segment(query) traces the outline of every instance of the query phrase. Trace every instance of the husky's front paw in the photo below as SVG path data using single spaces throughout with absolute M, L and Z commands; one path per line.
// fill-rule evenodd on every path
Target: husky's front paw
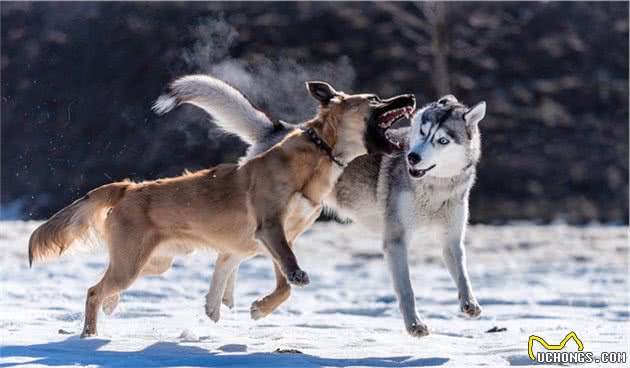
M 475 298 L 469 298 L 471 299 L 464 300 L 460 303 L 460 307 L 461 311 L 470 317 L 475 318 L 476 318 L 481 314 L 482 310 L 481 306 L 479 304 Z
M 301 270 L 297 270 L 297 271 L 292 272 L 287 275 L 287 279 L 289 283 L 295 286 L 302 287 L 308 285 L 310 282 L 309 278 L 306 272 Z
M 230 309 L 232 309 L 234 306 L 234 299 L 233 295 L 224 295 L 222 299 L 222 303 Z
M 206 315 L 214 322 L 218 322 L 220 318 L 220 305 L 216 306 L 211 306 L 210 304 L 206 303 L 205 308 Z
M 428 326 L 421 321 L 417 321 L 408 326 L 407 328 L 407 332 L 412 336 L 417 337 L 421 337 L 426 336 L 430 334 L 430 330 Z

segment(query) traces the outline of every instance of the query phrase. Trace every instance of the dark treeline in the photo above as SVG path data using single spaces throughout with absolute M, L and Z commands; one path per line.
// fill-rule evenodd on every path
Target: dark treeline
M 183 107 L 161 119 L 152 114 L 149 107 L 169 80 L 184 73 L 207 72 L 232 82 L 274 118 L 295 121 L 307 118 L 317 107 L 305 91 L 303 82 L 308 79 L 326 79 L 342 90 L 377 92 L 384 96 L 412 91 L 421 104 L 450 92 L 469 105 L 486 99 L 489 113 L 483 124 L 483 157 L 471 204 L 472 222 L 495 222 L 515 220 L 628 223 L 628 3 L 303 3 L 1 3 L 1 126 L 2 218 L 45 218 L 96 186 L 126 178 L 143 181 L 237 160 L 246 147 L 238 139 L 217 134 L 206 115 L 193 107 Z

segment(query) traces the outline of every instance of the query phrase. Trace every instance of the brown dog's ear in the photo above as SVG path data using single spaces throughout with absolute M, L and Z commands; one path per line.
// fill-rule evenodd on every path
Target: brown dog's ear
M 317 81 L 307 81 L 306 84 L 308 90 L 311 95 L 315 98 L 323 105 L 327 105 L 331 99 L 335 97 L 337 93 L 332 86 L 325 82 Z

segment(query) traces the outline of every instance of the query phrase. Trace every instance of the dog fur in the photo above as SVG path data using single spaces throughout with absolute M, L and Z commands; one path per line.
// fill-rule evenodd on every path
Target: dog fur
M 215 321 L 219 320 L 220 307 L 225 291 L 233 287 L 234 273 L 241 262 L 259 253 L 270 253 L 277 271 L 287 283 L 304 287 L 309 281 L 307 274 L 301 269 L 291 248 L 294 238 L 315 220 L 320 213 L 322 199 L 330 193 L 342 170 L 303 130 L 292 130 L 269 149 L 240 164 L 226 164 L 177 177 L 139 183 L 125 182 L 109 184 L 95 189 L 59 212 L 33 232 L 29 244 L 29 261 L 41 260 L 62 254 L 83 239 L 93 229 L 107 242 L 111 261 L 101 281 L 88 290 L 83 337 L 95 335 L 97 331 L 97 314 L 99 307 L 110 313 L 117 304 L 119 293 L 127 288 L 140 276 L 161 274 L 170 268 L 174 256 L 189 254 L 197 249 L 212 248 L 219 253 L 210 290 L 206 299 L 206 314 Z M 321 103 L 316 117 L 304 123 L 304 127 L 312 128 L 332 149 L 331 154 L 339 160 L 347 162 L 366 152 L 366 139 L 369 124 L 383 121 L 382 117 L 394 107 L 399 99 L 387 103 L 375 100 L 371 94 L 351 95 L 336 91 L 325 82 L 307 82 L 308 91 Z M 256 123 L 249 138 L 253 139 L 260 130 L 272 130 L 277 128 L 264 114 L 252 107 L 240 93 L 225 83 L 208 76 L 187 76 L 172 83 L 168 92 L 157 100 L 154 108 L 157 113 L 164 113 L 183 103 L 190 103 L 203 108 L 211 106 L 216 118 L 225 126 L 246 135 L 239 125 L 245 118 Z M 283 298 L 284 294 L 280 292 L 272 304 Z
M 472 317 L 478 317 L 482 310 L 473 294 L 466 266 L 464 240 L 468 217 L 468 197 L 476 177 L 476 166 L 480 158 L 481 144 L 478 124 L 485 116 L 485 101 L 469 108 L 462 104 L 452 95 L 448 95 L 418 111 L 413 117 L 411 127 L 397 129 L 386 132 L 390 140 L 397 141 L 404 149 L 392 155 L 372 153 L 358 157 L 350 163 L 337 182 L 334 190 L 324 201 L 326 206 L 332 208 L 340 215 L 362 224 L 383 235 L 383 249 L 406 328 L 409 334 L 420 337 L 429 334 L 429 328 L 416 312 L 414 295 L 410 279 L 407 254 L 409 245 L 420 244 L 429 236 L 442 244 L 444 261 L 457 286 L 461 312 Z M 258 149 L 264 149 L 267 138 L 263 137 L 256 141 Z M 280 274 L 277 289 L 285 286 Z M 276 131 L 273 137 L 283 134 Z

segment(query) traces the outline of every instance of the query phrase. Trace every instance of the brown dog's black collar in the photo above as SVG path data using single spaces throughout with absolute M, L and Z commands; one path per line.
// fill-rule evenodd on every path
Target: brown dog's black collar
M 348 165 L 342 161 L 338 159 L 333 155 L 331 146 L 316 132 L 314 128 L 310 127 L 311 128 L 302 128 L 302 131 L 306 133 L 313 143 L 316 145 L 326 153 L 331 161 L 343 168 L 344 168 Z

